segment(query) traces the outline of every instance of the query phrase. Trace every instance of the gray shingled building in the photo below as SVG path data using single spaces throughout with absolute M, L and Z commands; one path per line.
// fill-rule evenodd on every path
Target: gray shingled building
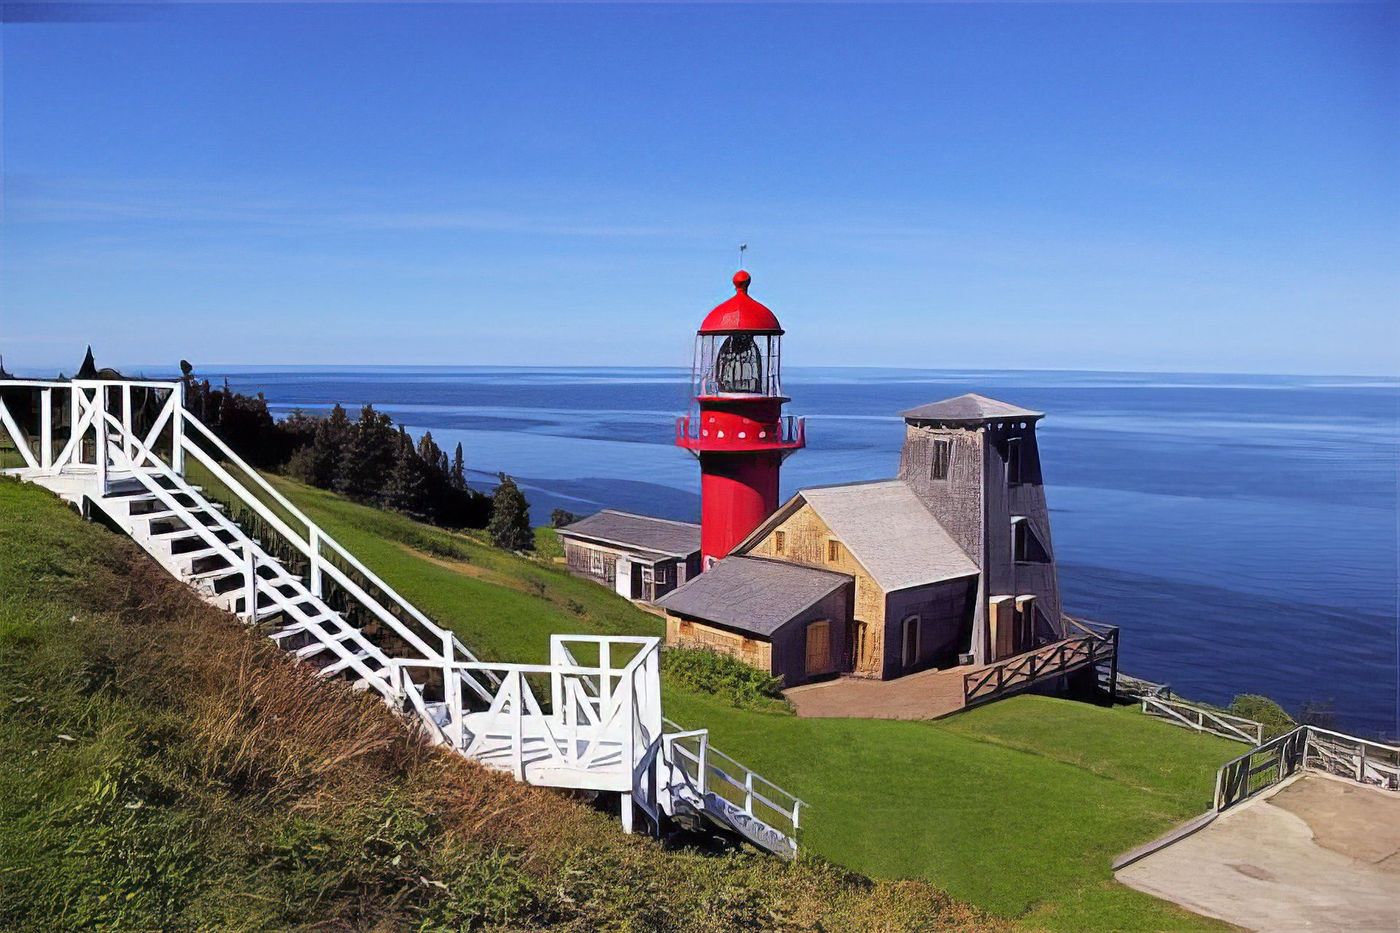
M 714 646 L 782 676 L 788 686 L 843 673 L 885 679 L 929 668 L 996 660 L 1061 637 L 1060 603 L 1034 427 L 1043 414 L 977 395 L 966 395 L 905 411 L 906 435 L 896 479 L 800 490 L 712 570 L 657 600 L 668 616 L 668 643 Z
M 662 519 L 607 509 L 558 529 L 568 567 L 575 572 L 592 578 L 630 599 L 651 602 L 695 576 L 700 566 L 700 525 Z

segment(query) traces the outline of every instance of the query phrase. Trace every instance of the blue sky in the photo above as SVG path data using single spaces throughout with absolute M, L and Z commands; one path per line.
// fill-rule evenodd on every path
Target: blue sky
M 72 368 L 89 340 L 105 364 L 237 363 L 686 364 L 699 318 L 728 292 L 738 242 L 748 242 L 754 295 L 772 306 L 788 328 L 788 364 L 1394 374 L 1400 367 L 1400 144 L 1400 17 L 1395 4 L 392 5 L 183 5 L 121 22 L 10 23 L 3 26 L 3 205 L 0 349 L 11 369 Z

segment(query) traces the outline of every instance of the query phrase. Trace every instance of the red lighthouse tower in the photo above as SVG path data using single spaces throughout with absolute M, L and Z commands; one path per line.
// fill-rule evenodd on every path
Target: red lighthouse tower
M 697 334 L 693 367 L 693 392 L 698 411 L 678 419 L 676 444 L 696 454 L 702 471 L 702 515 L 701 550 L 704 567 L 723 557 L 778 508 L 780 465 L 786 457 L 806 445 L 804 420 L 782 415 L 782 405 L 789 400 L 782 393 L 780 373 L 782 328 L 772 311 L 747 295 L 751 276 L 741 269 L 732 279 L 737 293 L 708 313 Z

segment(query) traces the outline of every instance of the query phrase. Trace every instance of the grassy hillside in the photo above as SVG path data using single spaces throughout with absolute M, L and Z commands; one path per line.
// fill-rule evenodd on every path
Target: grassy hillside
M 833 930 L 994 929 L 1001 926 L 922 883 L 873 883 L 813 858 L 793 865 L 747 853 L 707 856 L 620 834 L 616 819 L 421 744 L 377 700 L 319 681 L 231 617 L 205 606 L 123 538 L 86 523 L 41 489 L 0 479 L 0 929 L 522 929 L 726 931 L 736 929 Z M 512 607 L 514 591 L 504 586 L 492 606 Z
M 1056 929 L 1142 929 L 1211 928 L 1213 924 L 1111 881 L 1112 857 L 1207 808 L 1217 766 L 1240 752 L 1236 743 L 1193 734 L 1123 709 L 1109 709 L 1039 697 L 1019 697 L 937 723 L 799 719 L 783 713 L 738 709 L 721 699 L 666 686 L 666 714 L 689 727 L 710 727 L 717 746 L 811 802 L 805 843 L 810 851 L 879 878 L 926 878 L 961 898 L 1001 915 Z M 626 632 L 660 634 L 661 621 L 595 584 L 573 578 L 558 567 L 502 553 L 480 543 L 277 478 L 278 487 L 385 578 L 484 656 L 509 660 L 544 660 L 550 632 Z M 461 560 L 431 556 L 456 548 Z

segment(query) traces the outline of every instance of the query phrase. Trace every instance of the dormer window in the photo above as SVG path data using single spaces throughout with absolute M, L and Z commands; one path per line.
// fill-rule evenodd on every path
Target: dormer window
M 948 479 L 951 455 L 951 442 L 946 439 L 934 439 L 931 446 L 930 469 L 930 479 L 939 481 Z

